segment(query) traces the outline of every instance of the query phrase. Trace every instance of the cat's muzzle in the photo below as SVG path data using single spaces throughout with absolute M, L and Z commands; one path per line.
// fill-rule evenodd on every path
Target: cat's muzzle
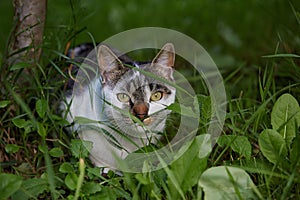
M 143 125 L 148 125 L 152 122 L 152 118 L 149 116 L 148 115 L 149 107 L 148 103 L 142 102 L 144 101 L 138 101 L 140 102 L 136 102 L 133 106 L 131 110 L 131 113 L 140 120 L 145 124 Z

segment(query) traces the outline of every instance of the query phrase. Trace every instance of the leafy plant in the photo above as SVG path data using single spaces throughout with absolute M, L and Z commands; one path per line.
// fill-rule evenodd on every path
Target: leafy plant
M 7 66 L 5 49 L 12 22 L 11 14 L 12 6 L 11 1 L 0 1 L 1 6 L 0 69 L 0 199 L 150 199 L 212 199 L 216 198 L 255 199 L 300 199 L 300 178 L 299 173 L 300 163 L 299 110 L 300 89 L 299 50 L 299 3 L 295 1 L 237 1 L 233 4 L 227 1 L 219 2 L 213 6 L 210 1 L 150 1 L 144 0 L 139 4 L 132 0 L 128 0 L 121 5 L 116 1 L 48 1 L 47 25 L 44 36 L 43 55 L 40 61 L 32 63 L 23 62 L 11 66 Z M 206 133 L 211 119 L 211 103 L 202 78 L 183 59 L 179 59 L 175 68 L 186 77 L 196 91 L 198 103 L 200 107 L 199 135 L 185 147 L 186 152 L 169 166 L 154 172 L 133 174 L 125 173 L 121 177 L 110 171 L 102 177 L 102 169 L 93 166 L 88 160 L 88 150 L 91 144 L 81 142 L 74 133 L 69 134 L 64 129 L 71 125 L 58 114 L 61 93 L 68 77 L 68 64 L 64 59 L 64 53 L 71 46 L 96 39 L 100 41 L 128 28 L 150 26 L 171 27 L 190 36 L 204 46 L 212 56 L 221 71 L 229 98 L 227 115 L 223 134 L 217 141 L 217 145 L 210 147 Z M 174 118 L 168 127 L 171 133 L 175 132 L 180 118 Z M 179 106 L 174 104 L 169 108 L 176 114 L 182 114 Z M 195 113 L 187 106 L 183 114 L 191 116 Z M 138 58 L 148 58 L 148 55 L 138 54 Z M 290 92 L 283 95 L 276 100 L 276 96 L 284 92 Z M 31 74 L 23 73 L 30 70 Z
M 275 103 L 271 115 L 271 119 L 272 129 L 267 129 L 262 132 L 259 137 L 258 141 L 262 152 L 265 157 L 271 162 L 276 165 L 280 164 L 284 164 L 286 161 L 293 160 L 295 161 L 295 158 L 291 159 L 291 152 L 294 152 L 293 147 L 293 141 L 298 133 L 298 129 L 300 125 L 300 108 L 298 103 L 296 99 L 292 95 L 288 94 L 283 94 Z M 290 156 L 290 159 L 287 158 L 288 152 Z M 291 164 L 296 164 L 295 162 Z
M 15 175 L 11 174 L 7 174 L 3 173 L 1 175 L 0 173 L 0 178 L 1 182 L 0 183 L 0 191 L 1 195 L 0 199 L 2 200 L 6 200 L 8 198 L 13 194 L 20 188 L 23 181 L 22 182 L 22 177 Z
M 218 167 L 214 167 L 210 168 L 203 173 L 199 180 L 199 186 L 203 188 L 204 193 L 205 197 L 205 200 L 221 200 L 229 199 L 227 200 L 236 199 L 254 199 L 258 198 L 254 194 L 253 189 L 256 187 L 252 181 L 249 175 L 243 170 L 235 167 L 220 166 Z

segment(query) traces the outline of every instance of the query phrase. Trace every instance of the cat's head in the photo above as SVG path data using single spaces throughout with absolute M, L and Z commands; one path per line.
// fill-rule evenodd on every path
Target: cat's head
M 154 133 L 159 132 L 163 132 L 165 125 L 166 119 L 170 111 L 165 108 L 174 102 L 176 89 L 170 85 L 174 82 L 173 75 L 173 69 L 175 58 L 174 44 L 166 43 L 152 61 L 145 64 L 138 64 L 134 62 L 129 65 L 121 61 L 109 47 L 101 45 L 98 50 L 98 62 L 100 69 L 104 99 L 106 105 L 104 111 L 107 118 L 111 123 L 119 128 L 123 133 L 137 137 L 146 137 L 145 133 L 148 132 Z

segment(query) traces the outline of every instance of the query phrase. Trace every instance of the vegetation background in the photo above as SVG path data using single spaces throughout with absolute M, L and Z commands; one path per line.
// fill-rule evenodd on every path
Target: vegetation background
M 74 0 L 48 0 L 47 16 L 44 37 L 42 58 L 34 75 L 22 75 L 23 66 L 12 67 L 3 72 L 9 34 L 14 25 L 12 1 L 0 1 L 0 50 L 1 72 L 7 79 L 0 83 L 0 162 L 0 188 L 4 199 L 12 195 L 12 199 L 31 198 L 75 198 L 90 199 L 94 198 L 149 199 L 168 199 L 172 198 L 193 199 L 202 199 L 206 190 L 201 185 L 200 176 L 205 169 L 221 165 L 238 167 L 245 170 L 258 189 L 253 191 L 258 199 L 300 199 L 300 156 L 293 157 L 297 148 L 300 153 L 299 126 L 296 122 L 293 144 L 287 144 L 288 152 L 284 157 L 279 147 L 274 147 L 272 152 L 268 154 L 263 151 L 260 135 L 264 130 L 274 128 L 272 109 L 282 93 L 290 93 L 298 103 L 300 99 L 300 13 L 300 2 L 296 0 L 287 1 L 283 0 L 248 1 L 228 0 L 224 1 L 208 0 L 177 0 L 167 1 L 155 0 L 125 1 L 105 0 L 101 1 L 93 0 L 86 1 Z M 57 74 L 65 74 L 64 68 L 55 68 L 66 63 L 60 60 L 49 66 L 50 61 L 62 56 L 68 42 L 74 45 L 84 42 L 101 41 L 124 30 L 146 26 L 165 27 L 179 31 L 193 38 L 204 47 L 216 63 L 223 76 L 228 98 L 228 112 L 223 134 L 237 137 L 246 144 L 250 144 L 250 149 L 240 148 L 245 144 L 234 146 L 236 139 L 225 139 L 216 145 L 206 160 L 197 162 L 201 169 L 197 180 L 188 179 L 189 172 L 183 173 L 184 169 L 175 165 L 164 171 L 147 174 L 127 175 L 119 177 L 111 173 L 108 178 L 97 175 L 97 170 L 87 163 L 84 179 L 79 157 L 87 158 L 86 152 L 80 152 L 81 147 L 74 135 L 71 139 L 62 128 L 67 124 L 64 120 L 55 114 L 57 105 L 49 99 L 59 99 L 59 90 L 64 83 L 63 79 L 56 81 Z M 28 85 L 18 86 L 16 81 L 21 78 L 29 81 Z M 236 191 L 237 199 L 247 199 L 248 196 Z M 277 155 L 275 160 L 269 157 L 272 153 Z M 293 110 L 298 110 L 299 105 L 294 104 Z M 185 184 L 184 179 L 192 180 Z M 288 119 L 293 119 L 293 115 Z

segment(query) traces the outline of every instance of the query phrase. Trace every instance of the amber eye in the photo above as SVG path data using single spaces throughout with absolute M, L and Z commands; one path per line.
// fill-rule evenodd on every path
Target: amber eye
M 153 93 L 150 98 L 152 102 L 153 101 L 158 101 L 162 98 L 163 94 L 163 93 L 159 91 L 154 93 Z
M 118 95 L 117 93 L 117 97 L 119 101 L 125 103 L 129 102 L 130 98 L 127 94 L 123 93 L 119 93 Z

